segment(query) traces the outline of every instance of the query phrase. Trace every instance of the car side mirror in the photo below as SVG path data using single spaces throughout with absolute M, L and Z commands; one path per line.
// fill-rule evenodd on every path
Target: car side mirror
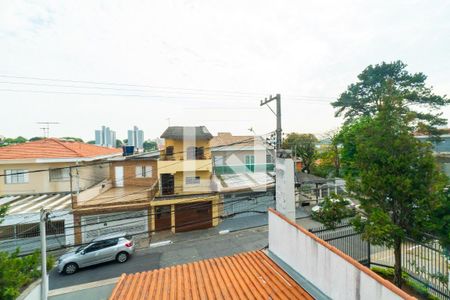
M 85 250 L 83 250 L 79 253 L 82 255 L 86 254 L 85 253 Z

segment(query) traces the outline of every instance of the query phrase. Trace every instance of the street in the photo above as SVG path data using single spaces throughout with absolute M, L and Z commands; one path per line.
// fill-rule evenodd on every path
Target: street
M 82 269 L 78 272 L 72 275 L 60 275 L 54 268 L 49 275 L 49 288 L 50 290 L 112 278 L 118 277 L 124 273 L 132 273 L 146 271 L 178 264 L 185 263 L 215 257 L 230 255 L 241 252 L 261 249 L 267 245 L 267 226 L 257 228 L 233 232 L 223 235 L 218 235 L 215 231 L 209 230 L 203 230 L 172 235 L 171 239 L 174 244 L 153 248 L 147 248 L 138 250 L 126 263 L 122 264 L 111 262 Z

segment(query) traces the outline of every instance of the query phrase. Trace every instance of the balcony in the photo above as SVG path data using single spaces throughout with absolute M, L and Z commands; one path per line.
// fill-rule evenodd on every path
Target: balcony
M 229 174 L 249 173 L 264 172 L 270 172 L 274 171 L 274 164 L 272 163 L 267 163 L 265 164 L 260 164 L 244 165 L 246 164 L 238 165 L 231 165 L 215 166 L 214 169 L 214 173 L 218 175 Z

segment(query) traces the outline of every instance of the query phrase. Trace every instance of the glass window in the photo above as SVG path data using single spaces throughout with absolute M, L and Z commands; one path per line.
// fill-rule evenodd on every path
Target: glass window
M 61 169 L 54 169 L 49 171 L 50 182 L 51 181 L 66 181 L 70 179 L 70 169 L 68 168 L 63 168 Z
M 18 169 L 14 170 L 5 170 L 4 175 L 5 173 L 5 183 L 8 184 L 13 184 L 28 183 L 28 170 L 21 169 Z
M 186 177 L 186 183 L 187 185 L 192 184 L 190 185 L 196 184 L 200 184 L 200 177 L 198 176 L 195 176 L 191 177 Z
M 137 179 L 138 178 L 143 178 L 152 177 L 152 166 L 136 166 L 136 170 L 135 170 Z

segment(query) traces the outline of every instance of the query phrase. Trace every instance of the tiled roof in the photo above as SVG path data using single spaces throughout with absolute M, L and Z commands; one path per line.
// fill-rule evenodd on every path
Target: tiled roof
M 161 136 L 161 138 L 170 139 L 176 139 L 178 140 L 183 139 L 185 134 L 189 134 L 194 133 L 196 139 L 200 140 L 204 139 L 209 140 L 213 137 L 206 127 L 204 126 L 188 127 L 190 126 L 172 126 L 167 128 Z
M 52 158 L 74 158 L 78 157 L 83 158 L 88 158 L 116 154 L 123 152 L 121 149 L 109 148 L 78 142 L 65 141 L 52 138 L 2 147 L 0 147 L 0 160 L 25 159 Z
M 109 300 L 144 299 L 313 299 L 308 293 L 266 255 L 261 251 L 256 251 L 237 254 L 233 256 L 216 258 L 141 273 L 122 275 Z
M 235 144 L 238 146 L 253 146 L 255 142 L 255 136 L 233 136 L 231 133 L 225 132 L 221 133 L 218 133 L 218 135 L 213 137 L 213 138 L 210 142 L 210 147 L 214 147 L 225 146 L 233 144 Z

